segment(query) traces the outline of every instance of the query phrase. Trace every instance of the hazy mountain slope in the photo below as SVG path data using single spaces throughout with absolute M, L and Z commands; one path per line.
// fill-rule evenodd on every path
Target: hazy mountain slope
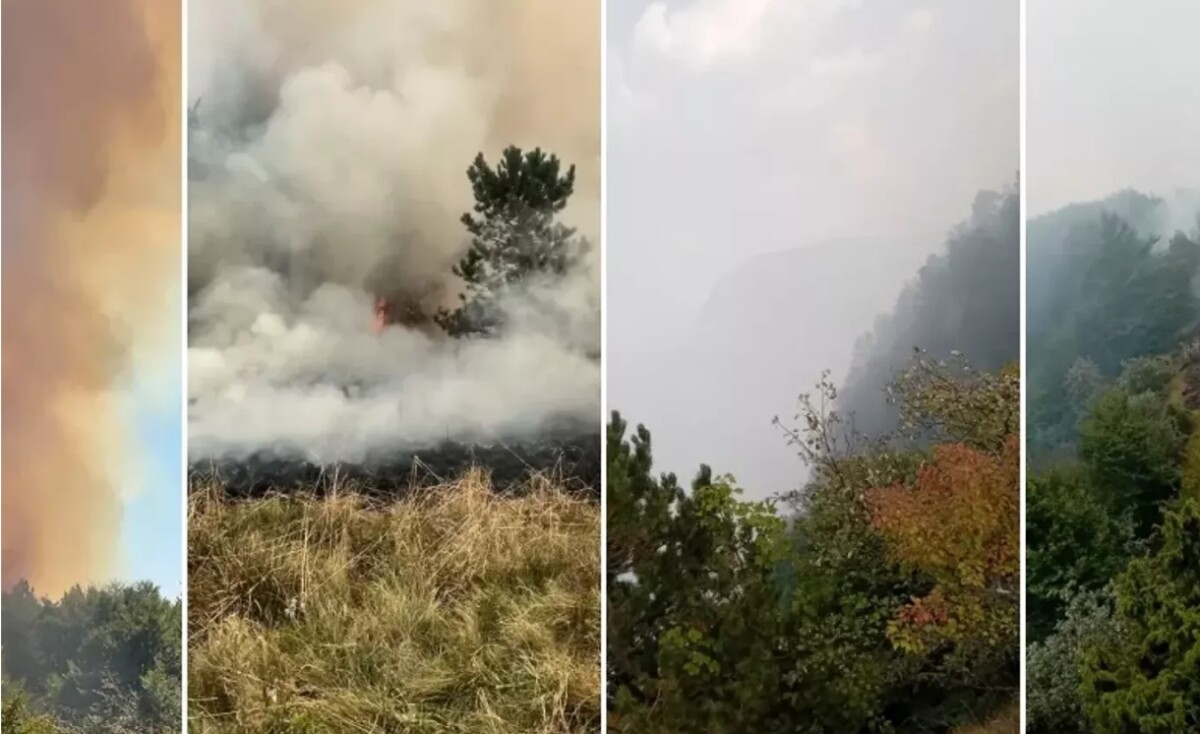
M 856 339 L 894 302 L 902 286 L 937 245 L 940 237 L 840 239 L 754 257 L 720 280 L 683 338 L 646 357 L 646 375 L 634 404 L 645 407 L 629 419 L 654 427 L 656 464 L 690 478 L 700 461 L 709 463 L 719 472 L 732 471 L 751 496 L 759 497 L 798 487 L 805 471 L 771 421 L 775 414 L 790 420 L 797 395 L 811 389 L 825 368 L 833 371 L 835 380 L 845 376 Z

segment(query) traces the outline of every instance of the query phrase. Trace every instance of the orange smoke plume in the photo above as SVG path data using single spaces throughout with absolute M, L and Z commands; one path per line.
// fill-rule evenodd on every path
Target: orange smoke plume
M 6 589 L 23 577 L 41 594 L 55 595 L 75 584 L 105 580 L 115 572 L 123 495 L 142 475 L 131 428 L 120 419 L 118 397 L 135 372 L 177 357 L 179 348 L 181 125 L 181 2 L 173 0 L 3 0 L 3 292 L 2 437 L 3 523 L 2 580 Z

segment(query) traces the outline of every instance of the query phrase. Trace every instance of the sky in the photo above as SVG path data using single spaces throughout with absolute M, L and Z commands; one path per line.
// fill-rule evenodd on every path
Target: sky
M 149 577 L 178 594 L 181 528 L 178 500 L 183 491 L 178 454 L 164 433 L 180 433 L 180 320 L 181 6 L 157 0 L 4 0 L 4 117 L 4 250 L 3 479 L 4 583 L 26 580 L 37 593 L 53 598 L 75 585 Z
M 698 378 L 691 396 L 672 389 L 679 374 L 704 373 L 705 366 L 670 346 L 692 328 L 716 284 L 758 255 L 813 245 L 837 237 L 871 236 L 900 239 L 927 232 L 938 242 L 951 226 L 967 217 L 976 192 L 1013 183 L 1019 162 L 1019 5 L 1017 0 L 806 0 L 683 0 L 668 2 L 612 0 L 608 4 L 607 251 L 607 403 L 635 424 L 651 415 L 656 447 L 668 442 L 675 448 L 655 454 L 661 469 L 688 474 L 706 457 L 694 450 L 709 425 L 732 417 L 719 413 L 696 420 L 710 394 L 753 393 L 754 386 L 725 371 L 722 384 Z M 797 291 L 795 313 L 781 312 L 777 330 L 803 331 L 802 318 L 839 319 Z M 871 323 L 846 323 L 846 348 L 813 359 L 846 362 L 853 339 Z M 748 456 L 729 471 L 753 477 L 755 457 Z M 771 414 L 737 428 L 763 432 Z M 795 392 L 809 388 L 817 375 L 797 375 Z M 773 475 L 759 478 L 779 483 L 787 478 Z
M 1059 0 L 1029 3 L 1027 22 L 1027 208 L 1033 217 L 1074 202 L 1092 201 L 1128 187 L 1165 196 L 1177 188 L 1200 185 L 1200 92 L 1194 58 L 1196 31 L 1200 26 L 1200 3 L 1171 0 Z
M 165 401 L 161 396 L 132 394 L 128 400 L 133 422 L 137 429 L 135 439 L 140 445 L 140 466 L 135 465 L 130 470 L 144 472 L 143 476 L 131 476 L 130 481 L 141 488 L 124 499 L 123 509 L 119 576 L 126 580 L 152 580 L 168 598 L 177 598 L 181 592 L 183 546 L 182 527 L 183 473 L 181 382 L 178 376 Z M 176 398 L 173 403 L 168 399 L 172 393 Z

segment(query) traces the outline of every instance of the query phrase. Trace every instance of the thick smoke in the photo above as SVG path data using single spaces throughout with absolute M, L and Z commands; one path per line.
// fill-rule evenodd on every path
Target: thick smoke
M 464 437 L 529 434 L 555 418 L 599 424 L 599 158 L 599 10 L 595 3 L 385 0 L 223 1 L 191 4 L 189 247 L 189 451 L 192 458 L 235 456 L 277 447 L 301 450 L 322 461 L 356 461 L 378 446 Z M 545 149 L 577 167 L 576 189 L 563 218 L 592 244 L 582 265 L 560 282 L 537 283 L 507 301 L 513 326 L 500 340 L 447 340 L 429 318 L 440 306 L 453 307 L 461 284 L 450 273 L 469 241 L 459 218 L 473 203 L 465 170 L 479 151 L 494 163 L 506 145 Z M 376 296 L 387 297 L 410 315 L 379 335 L 371 329 Z M 554 303 L 553 319 L 534 303 Z
M 103 580 L 115 570 L 122 495 L 128 492 L 127 477 L 137 476 L 133 438 L 119 411 L 119 394 L 133 376 L 178 350 L 178 320 L 180 133 L 180 4 L 155 0 L 4 0 L 3 9 L 3 315 L 3 582 L 7 588 L 23 577 L 41 594 L 55 595 L 74 584 Z

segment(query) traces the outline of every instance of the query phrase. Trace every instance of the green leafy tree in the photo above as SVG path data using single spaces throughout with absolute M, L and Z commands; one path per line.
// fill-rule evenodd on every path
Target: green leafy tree
M 575 169 L 573 165 L 564 172 L 557 156 L 543 152 L 540 148 L 525 152 L 514 146 L 506 149 L 494 169 L 480 152 L 467 172 L 475 199 L 473 211 L 463 214 L 462 221 L 472 238 L 468 251 L 453 271 L 466 284 L 459 307 L 452 311 L 444 310 L 437 315 L 438 323 L 452 336 L 492 336 L 505 326 L 505 315 L 501 300 L 518 285 L 536 276 L 561 277 L 577 261 L 586 245 L 575 238 L 575 230 L 557 221 L 556 217 L 565 207 L 574 189 Z
M 1138 538 L 1147 538 L 1160 517 L 1160 505 L 1178 495 L 1181 478 L 1181 464 L 1190 428 L 1190 419 L 1163 396 L 1150 392 L 1131 394 L 1118 387 L 1104 394 L 1098 401 L 1093 412 L 1083 425 L 1079 453 L 1087 471 L 1087 480 L 1092 490 L 1113 516 L 1130 519 Z
M 695 732 L 717 730 L 777 730 L 773 721 L 779 680 L 778 650 L 771 645 L 778 634 L 781 604 L 773 581 L 784 551 L 783 524 L 768 503 L 743 502 L 731 478 L 714 478 L 708 467 L 702 467 L 688 494 L 680 489 L 673 475 L 651 476 L 650 433 L 642 426 L 627 443 L 625 422 L 614 412 L 608 431 L 609 558 L 608 563 L 610 709 L 617 730 L 645 732 Z
M 810 563 L 798 573 L 796 603 L 826 625 L 815 637 L 846 642 L 836 651 L 841 663 L 824 684 L 810 681 L 814 688 L 855 681 L 856 697 L 825 696 L 844 714 L 863 713 L 855 725 L 843 720 L 832 731 L 857 730 L 858 726 L 889 727 L 902 722 L 916 730 L 950 720 L 978 720 L 978 714 L 1008 702 L 1015 693 L 1018 662 L 1015 637 L 1016 596 L 1013 592 L 1017 489 L 1013 431 L 1019 423 L 1019 376 L 1014 366 L 995 373 L 975 372 L 961 355 L 939 361 L 918 350 L 909 368 L 894 379 L 889 391 L 899 410 L 900 430 L 871 442 L 855 432 L 852 420 L 834 411 L 838 392 L 824 379 L 816 397 L 803 396 L 798 429 L 788 430 L 789 440 L 812 470 L 809 486 L 791 498 L 801 519 L 796 524 Z M 989 538 L 1000 563 L 988 563 L 981 594 L 951 594 L 960 602 L 989 598 L 990 620 L 1009 620 L 973 638 L 969 629 L 936 647 L 905 648 L 890 631 L 915 599 L 925 598 L 937 589 L 938 576 L 923 564 L 904 564 L 879 528 L 871 499 L 881 487 L 891 487 L 897 496 L 910 496 L 930 464 L 929 440 L 957 443 L 997 470 L 986 495 L 997 499 L 994 516 L 974 524 L 964 512 L 934 521 L 963 535 L 958 561 L 966 561 L 980 538 Z M 944 588 L 966 588 L 958 574 L 943 575 Z M 829 634 L 829 624 L 856 630 L 850 638 Z M 953 531 L 942 546 L 946 559 L 956 555 Z M 907 523 L 892 526 L 902 536 Z
M 1132 561 L 1115 582 L 1116 604 L 1115 621 L 1124 628 L 1121 644 L 1095 644 L 1084 652 L 1082 667 L 1083 706 L 1097 734 L 1122 734 L 1130 731 L 1157 734 L 1200 730 L 1200 541 L 1200 502 L 1190 500 L 1181 502 L 1167 512 L 1155 548 L 1149 555 Z
M 1091 734 L 1091 729 L 1084 711 L 1081 690 L 1083 682 L 1082 667 L 1085 653 L 1090 650 L 1111 648 L 1123 644 L 1122 625 L 1114 616 L 1115 601 L 1109 588 L 1078 593 L 1067 602 L 1064 615 L 1053 632 L 1045 640 L 1031 642 L 1027 652 L 1027 733 L 1032 734 Z
M 1132 521 L 1111 514 L 1090 489 L 1080 467 L 1067 466 L 1028 478 L 1026 497 L 1026 578 L 1027 600 L 1026 623 L 1029 640 L 1044 640 L 1055 628 L 1071 599 L 1083 591 L 1094 591 L 1101 588 L 1123 569 L 1135 552 Z
M 57 601 L 38 598 L 23 581 L 2 596 L 5 617 L 2 665 L 6 683 L 15 683 L 28 694 L 31 708 L 55 717 L 64 728 L 101 734 L 122 732 L 149 734 L 178 731 L 181 719 L 181 665 L 182 651 L 179 602 L 166 601 L 152 583 L 116 584 L 102 588 L 73 588 Z
M 65 734 L 66 730 L 60 727 L 52 716 L 35 714 L 29 710 L 27 696 L 24 691 L 19 690 L 13 693 L 6 690 L 0 716 L 0 730 L 12 734 Z M 5 682 L 6 689 L 10 689 L 11 683 Z

